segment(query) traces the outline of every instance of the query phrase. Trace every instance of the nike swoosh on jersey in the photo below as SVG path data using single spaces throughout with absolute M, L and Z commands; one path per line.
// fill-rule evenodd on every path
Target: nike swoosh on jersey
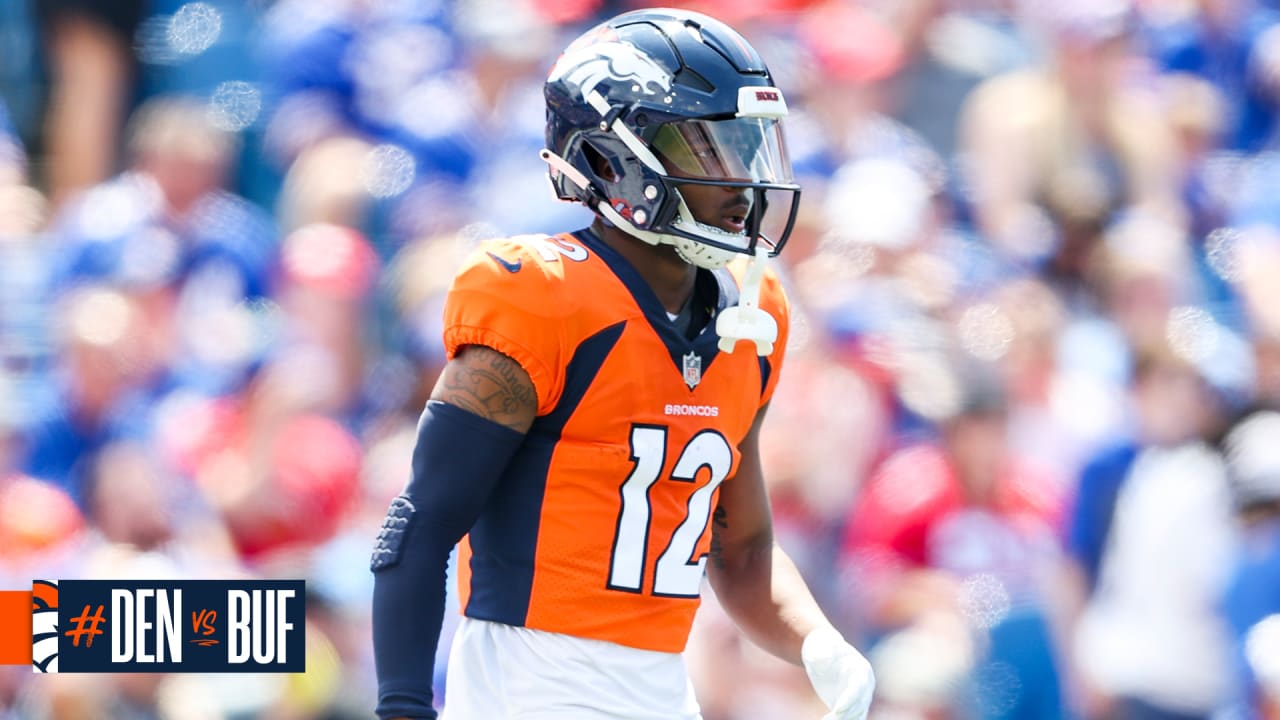
M 509 272 L 514 273 L 518 272 L 522 266 L 522 260 L 517 260 L 513 262 L 508 261 L 492 252 L 486 252 L 490 257 L 502 267 Z

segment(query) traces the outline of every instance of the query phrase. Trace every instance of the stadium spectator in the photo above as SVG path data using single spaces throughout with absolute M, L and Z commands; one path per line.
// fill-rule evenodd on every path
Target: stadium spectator
M 1139 354 L 1131 376 L 1135 426 L 1127 441 L 1102 451 L 1083 470 L 1076 495 L 1068 534 L 1068 600 L 1078 604 L 1071 651 L 1075 697 L 1085 717 L 1208 718 L 1226 702 L 1229 660 L 1226 629 L 1217 610 L 1234 549 L 1233 526 L 1221 457 L 1203 440 L 1216 432 L 1218 405 L 1202 375 L 1185 359 L 1159 347 Z
M 1157 101 L 1134 74 L 1136 52 L 1131 38 L 1133 14 L 1130 1 L 1093 0 L 1069 4 L 1035 3 L 1035 19 L 1049 41 L 1046 65 L 1001 74 L 981 83 L 967 99 L 960 120 L 960 145 L 966 177 L 962 180 L 978 231 L 1000 252 L 1019 262 L 1037 265 L 1068 302 L 1076 302 L 1091 253 L 1104 231 L 1122 212 L 1138 210 L 1179 226 L 1184 220 L 1173 172 L 1173 138 Z
M 361 0 L 288 0 L 276 3 L 266 15 L 260 40 L 270 103 L 264 140 L 266 151 L 286 175 L 279 203 L 283 224 L 290 230 L 313 222 L 328 222 L 373 231 L 373 243 L 388 254 L 411 236 L 450 229 L 461 207 L 457 201 L 481 151 L 472 132 L 481 124 L 478 89 L 463 46 L 456 37 L 451 6 L 438 3 L 372 3 Z
M 151 352 L 153 346 L 140 303 L 111 287 L 85 285 L 63 296 L 56 319 L 56 365 L 53 371 L 53 396 L 46 405 L 35 407 L 41 414 L 26 421 L 20 441 L 23 470 L 35 477 L 51 481 L 69 493 L 84 508 L 92 490 L 92 467 L 97 453 L 115 439 L 145 437 L 150 405 L 158 399 L 152 392 L 150 372 L 159 361 Z
M 56 209 L 72 196 L 108 178 L 118 170 L 121 132 L 129 112 L 138 63 L 132 49 L 135 34 L 147 6 L 146 0 L 51 0 L 37 4 L 51 82 L 45 126 L 49 165 L 49 194 Z
M 1063 712 L 1049 617 L 1049 588 L 1044 571 L 1057 554 L 1056 531 L 1062 506 L 1060 482 L 1031 459 L 1017 456 L 1009 447 L 1008 396 L 1002 379 L 988 368 L 977 365 L 952 370 L 954 406 L 940 422 L 937 442 L 908 439 L 874 471 L 850 517 L 842 559 L 847 591 L 858 597 L 870 631 L 882 637 L 870 655 L 883 677 L 882 690 L 887 706 L 906 712 L 959 712 L 979 717 L 1061 717 Z M 922 665 L 914 666 L 909 659 L 920 654 L 935 655 Z
M 1254 153 L 1272 145 L 1275 141 L 1277 101 L 1280 97 L 1280 35 L 1275 29 L 1280 18 L 1273 3 L 1257 0 L 1197 0 L 1186 3 L 1155 3 L 1144 14 L 1146 47 L 1164 73 L 1190 73 L 1202 78 L 1221 91 L 1225 102 L 1225 122 L 1219 146 L 1238 153 Z
M 48 277 L 30 290 L 35 298 L 62 308 L 49 391 L 28 420 L 25 467 L 36 476 L 59 483 L 83 503 L 88 489 L 84 471 L 104 444 L 122 437 L 145 439 L 153 433 L 154 410 L 178 387 L 212 395 L 232 391 L 244 382 L 257 359 L 253 322 L 260 320 L 245 303 L 268 292 L 276 250 L 270 218 L 245 201 L 221 189 L 233 156 L 234 138 L 210 125 L 202 103 L 165 97 L 144 105 L 130 122 L 131 170 L 70 200 L 55 220 L 51 241 L 42 251 Z
M 162 97 L 147 101 L 129 121 L 129 170 L 77 197 L 56 217 L 53 228 L 51 293 L 55 296 L 78 284 L 97 281 L 123 290 L 141 307 L 159 367 L 153 369 L 163 382 L 191 385 L 211 394 L 238 388 L 258 358 L 254 325 L 263 319 L 247 301 L 268 296 L 278 252 L 273 221 L 265 212 L 224 188 L 235 157 L 237 138 L 213 125 L 203 104 L 190 98 Z
M 1271 718 L 1280 707 L 1280 695 L 1276 695 L 1275 676 L 1279 635 L 1276 628 L 1280 618 L 1280 505 L 1280 411 L 1260 410 L 1245 415 L 1227 432 L 1223 443 L 1233 504 L 1243 528 L 1240 556 L 1232 563 L 1223 603 L 1225 615 L 1230 625 L 1233 643 L 1233 696 L 1241 718 Z
M 0 100 L 0 389 L 6 399 L 0 405 L 0 477 L 17 470 L 22 464 L 19 435 L 38 415 L 34 406 L 46 391 L 46 379 L 41 373 L 49 362 L 48 311 L 41 293 L 49 268 L 38 230 L 46 218 L 45 197 L 29 183 L 29 158 L 10 121 L 4 103 Z

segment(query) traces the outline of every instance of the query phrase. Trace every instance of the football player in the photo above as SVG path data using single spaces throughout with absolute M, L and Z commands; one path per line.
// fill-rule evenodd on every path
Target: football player
M 677 10 L 640 10 L 621 15 L 588 32 L 565 49 L 544 84 L 548 111 L 546 160 L 557 196 L 592 207 L 598 216 L 590 228 L 553 237 L 531 236 L 485 242 L 460 269 L 446 302 L 444 341 L 450 358 L 420 419 L 411 481 L 389 510 L 374 552 L 373 633 L 381 717 L 434 718 L 431 667 L 442 621 L 447 558 L 459 541 L 463 616 L 449 657 L 444 716 L 450 720 L 700 717 L 682 657 L 705 575 L 734 621 L 762 648 L 804 668 L 834 720 L 862 720 L 875 686 L 870 665 L 825 619 L 791 561 L 775 545 L 759 456 L 760 423 L 779 376 L 787 335 L 788 305 L 778 280 L 764 265 L 784 246 L 798 203 L 780 127 L 787 105 L 762 59 L 740 34 L 713 18 Z

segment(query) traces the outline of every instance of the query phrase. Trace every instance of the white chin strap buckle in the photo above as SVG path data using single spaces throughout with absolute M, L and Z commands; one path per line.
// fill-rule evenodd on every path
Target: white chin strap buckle
M 760 289 L 768 250 L 757 247 L 755 255 L 749 262 L 742 285 L 739 304 L 722 311 L 716 321 L 716 331 L 720 338 L 718 346 L 721 351 L 732 353 L 737 343 L 742 340 L 754 341 L 759 356 L 771 355 L 778 333 L 777 321 L 773 316 L 758 307 Z

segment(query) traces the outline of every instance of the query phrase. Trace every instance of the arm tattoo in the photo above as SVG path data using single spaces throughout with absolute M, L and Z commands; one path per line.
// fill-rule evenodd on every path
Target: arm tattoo
M 536 392 L 526 372 L 515 360 L 488 347 L 475 345 L 467 347 L 449 364 L 432 394 L 433 399 L 448 403 L 523 433 L 527 430 L 537 408 Z
M 727 566 L 723 554 L 723 541 L 720 533 L 728 527 L 726 509 L 722 506 L 717 506 L 713 514 L 712 520 L 713 524 L 710 551 L 711 560 L 715 568 L 722 570 Z

